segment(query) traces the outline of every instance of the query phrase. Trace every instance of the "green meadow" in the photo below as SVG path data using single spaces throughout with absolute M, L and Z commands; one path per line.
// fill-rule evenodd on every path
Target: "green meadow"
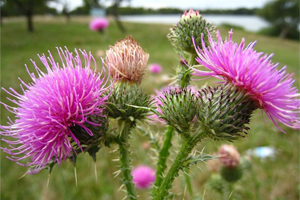
M 27 33 L 25 19 L 19 18 L 4 19 L 1 29 L 1 87 L 8 89 L 10 86 L 21 93 L 19 77 L 26 82 L 31 81 L 24 66 L 26 64 L 31 72 L 35 71 L 30 59 L 34 60 L 41 69 L 45 70 L 37 55 L 48 54 L 48 49 L 59 62 L 59 59 L 55 47 L 67 47 L 71 52 L 75 48 L 91 51 L 97 60 L 98 68 L 102 65 L 100 57 L 105 57 L 105 51 L 118 40 L 130 35 L 138 41 L 145 51 L 150 54 L 149 63 L 159 63 L 163 68 L 162 74 L 154 75 L 147 71 L 142 82 L 142 86 L 148 94 L 153 94 L 155 89 L 173 82 L 165 78 L 174 76 L 176 66 L 181 58 L 175 53 L 166 37 L 171 25 L 124 23 L 127 33 L 121 33 L 114 21 L 110 22 L 109 28 L 102 34 L 90 31 L 88 26 L 89 18 L 72 17 L 69 23 L 61 18 L 36 17 L 34 21 L 35 33 Z M 59 166 L 55 166 L 51 174 L 44 170 L 34 175 L 24 175 L 27 169 L 6 158 L 7 154 L 1 151 L 1 182 L 0 199 L 6 200 L 121 200 L 126 195 L 121 187 L 121 176 L 116 173 L 119 163 L 115 161 L 118 157 L 117 145 L 110 148 L 104 147 L 98 152 L 96 164 L 87 154 L 83 154 L 78 157 L 76 169 L 77 173 L 77 185 L 75 179 L 75 167 L 68 161 Z M 252 169 L 237 183 L 235 191 L 240 199 L 251 200 L 299 200 L 300 185 L 299 180 L 299 131 L 284 126 L 280 126 L 287 134 L 280 132 L 262 111 L 256 111 L 251 119 L 249 135 L 233 143 L 242 155 L 247 155 L 247 150 L 262 146 L 271 146 L 277 149 L 274 159 L 262 159 L 252 156 Z M 273 62 L 280 62 L 280 67 L 287 66 L 288 73 L 294 73 L 295 84 L 299 89 L 299 42 L 263 36 L 241 30 L 234 30 L 233 40 L 239 43 L 244 36 L 247 43 L 257 40 L 255 48 L 258 52 L 274 53 Z M 209 200 L 220 199 L 219 195 L 208 187 L 206 183 L 211 175 L 206 163 L 200 163 L 191 167 L 190 172 L 194 193 L 201 199 Z M 156 154 L 148 144 L 145 136 L 136 130 L 131 137 L 132 165 L 146 164 L 155 168 L 155 160 Z M 181 174 L 176 179 L 172 191 L 176 194 L 174 200 L 191 199 L 186 191 L 185 177 Z M 210 154 L 216 152 L 222 143 L 207 139 L 197 146 L 197 150 Z M 161 143 L 164 133 L 164 128 L 154 124 L 147 124 L 139 124 L 146 130 L 154 134 Z M 1 104 L 1 125 L 6 125 L 8 116 L 14 118 Z M 180 137 L 176 135 L 173 142 L 173 149 L 171 153 L 171 158 L 175 156 L 180 146 Z M 195 81 L 191 83 L 200 87 L 204 84 L 215 84 L 214 78 L 203 81 Z M 149 190 L 137 190 L 141 200 L 145 200 L 149 195 Z M 1 101 L 13 105 L 5 98 L 9 97 L 2 89 L 1 94 Z M 224 27 L 218 27 L 225 38 L 229 29 Z M 1 147 L 7 146 L 2 140 Z

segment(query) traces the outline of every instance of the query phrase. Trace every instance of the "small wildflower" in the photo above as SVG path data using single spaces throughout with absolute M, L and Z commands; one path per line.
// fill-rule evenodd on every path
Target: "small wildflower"
M 243 38 L 240 44 L 238 44 L 232 41 L 232 31 L 229 32 L 229 38 L 223 41 L 219 31 L 217 31 L 217 40 L 216 42 L 210 34 L 209 37 L 209 45 L 205 41 L 205 35 L 202 35 L 202 46 L 198 47 L 196 40 L 194 44 L 198 55 L 197 62 L 209 70 L 210 71 L 205 71 L 194 69 L 194 75 L 199 76 L 212 76 L 224 80 L 225 83 L 232 85 L 249 98 L 256 103 L 256 108 L 262 109 L 278 128 L 282 131 L 279 127 L 277 122 L 282 123 L 292 128 L 300 128 L 300 120 L 299 113 L 300 103 L 298 89 L 292 86 L 294 82 L 292 78 L 292 74 L 287 74 L 284 67 L 279 70 L 276 69 L 280 63 L 274 64 L 270 60 L 273 54 L 269 56 L 265 54 L 256 52 L 253 48 L 256 42 L 251 42 L 245 49 L 245 41 Z
M 10 159 L 22 165 L 32 167 L 31 173 L 37 173 L 48 164 L 53 162 L 60 164 L 74 153 L 76 148 L 83 149 L 81 141 L 85 141 L 83 137 L 77 138 L 73 128 L 78 126 L 82 133 L 93 137 L 94 134 L 90 128 L 90 125 L 101 127 L 103 124 L 94 122 L 92 119 L 96 117 L 98 119 L 104 117 L 104 106 L 108 97 L 104 95 L 110 87 L 106 75 L 105 67 L 100 75 L 95 69 L 91 69 L 92 62 L 96 67 L 96 62 L 92 55 L 82 51 L 75 50 L 75 56 L 66 49 L 65 51 L 59 48 L 58 53 L 62 61 L 62 67 L 55 61 L 50 53 L 48 59 L 44 54 L 40 58 L 48 73 L 44 72 L 32 61 L 38 76 L 36 76 L 27 69 L 32 81 L 29 85 L 21 80 L 21 87 L 23 94 L 18 93 L 13 89 L 8 90 L 4 89 L 8 94 L 16 99 L 8 99 L 18 106 L 14 107 L 1 102 L 11 113 L 15 114 L 15 121 L 9 119 L 8 126 L 0 125 L 0 135 L 5 136 L 2 140 L 6 142 L 9 146 L 2 149 L 7 153 L 11 155 Z M 24 164 L 18 162 L 30 157 L 31 161 Z M 81 62 L 80 53 L 84 59 L 84 63 Z
M 145 69 L 149 58 L 149 54 L 144 52 L 143 50 L 136 40 L 129 36 L 124 39 L 119 41 L 115 43 L 115 45 L 110 47 L 110 49 L 106 51 L 106 61 L 110 70 L 112 77 L 116 77 L 117 80 L 122 81 L 126 81 L 136 83 L 140 83 L 145 72 Z
M 92 20 L 91 21 L 89 25 L 90 29 L 93 31 L 99 31 L 101 32 L 109 26 L 109 21 L 105 18 L 96 18 Z
M 162 68 L 159 64 L 155 63 L 153 65 L 152 63 L 149 67 L 149 71 L 154 74 L 158 74 L 161 73 L 162 69 Z
M 146 189 L 150 187 L 155 180 L 155 170 L 149 167 L 144 165 L 141 165 L 136 167 L 132 170 L 133 182 L 138 189 Z

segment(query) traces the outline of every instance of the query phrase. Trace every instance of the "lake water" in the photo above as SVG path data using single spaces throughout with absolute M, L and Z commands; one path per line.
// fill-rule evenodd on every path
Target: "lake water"
M 213 24 L 218 25 L 225 23 L 231 24 L 243 27 L 246 30 L 255 32 L 261 29 L 269 26 L 269 23 L 258 17 L 253 15 L 249 16 L 241 15 L 203 15 L 207 21 Z M 123 21 L 134 22 L 147 23 L 151 23 L 170 24 L 174 25 L 175 24 L 179 21 L 180 17 L 179 13 L 178 15 L 130 15 L 126 16 L 126 15 L 119 17 Z

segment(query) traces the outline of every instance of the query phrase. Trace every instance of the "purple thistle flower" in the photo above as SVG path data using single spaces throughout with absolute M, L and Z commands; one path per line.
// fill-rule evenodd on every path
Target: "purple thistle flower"
M 90 29 L 93 31 L 101 31 L 108 27 L 109 23 L 109 21 L 105 18 L 96 18 L 92 20 L 91 21 L 89 25 Z
M 279 70 L 276 69 L 280 63 L 274 64 L 270 60 L 273 54 L 269 55 L 269 56 L 260 52 L 256 52 L 253 48 L 256 42 L 251 42 L 245 49 L 245 42 L 244 37 L 239 45 L 232 41 L 232 29 L 229 33 L 229 38 L 223 41 L 219 31 L 217 31 L 217 41 L 213 41 L 213 36 L 209 35 L 209 47 L 206 47 L 202 37 L 202 51 L 200 47 L 195 47 L 198 55 L 197 62 L 209 70 L 210 71 L 205 71 L 194 69 L 193 75 L 200 76 L 212 76 L 224 80 L 224 82 L 231 83 L 240 90 L 247 93 L 253 100 L 257 101 L 259 108 L 263 109 L 266 114 L 274 123 L 278 128 L 282 131 L 279 127 L 277 121 L 286 125 L 292 128 L 300 128 L 300 122 L 299 111 L 300 105 L 299 94 L 297 88 L 291 85 L 295 82 L 292 78 L 292 74 L 287 74 L 285 70 L 286 66 Z
M 149 71 L 154 74 L 158 74 L 161 73 L 162 69 L 162 68 L 159 64 L 155 63 L 151 64 L 149 67 Z
M 137 188 L 142 189 L 146 189 L 150 187 L 155 180 L 155 170 L 149 167 L 144 165 L 141 165 L 134 168 L 131 173 L 133 177 L 133 182 Z
M 12 88 L 7 89 L 2 89 L 15 99 L 7 98 L 18 107 L 14 107 L 1 102 L 11 113 L 15 114 L 15 121 L 10 119 L 7 126 L 0 125 L 0 134 L 9 137 L 6 139 L 2 138 L 9 146 L 1 149 L 12 156 L 8 158 L 21 165 L 34 167 L 30 173 L 37 173 L 50 162 L 54 162 L 60 164 L 74 153 L 73 142 L 82 150 L 81 144 L 70 128 L 76 126 L 82 127 L 91 137 L 93 135 L 92 131 L 85 125 L 89 124 L 97 126 L 102 126 L 89 120 L 89 116 L 95 116 L 104 117 L 103 112 L 107 98 L 104 94 L 110 89 L 110 85 L 108 81 L 108 76 L 103 66 L 101 73 L 97 73 L 96 62 L 92 55 L 80 50 L 80 53 L 75 49 L 75 56 L 66 49 L 57 48 L 62 63 L 62 67 L 54 60 L 50 52 L 48 58 L 44 55 L 38 56 L 46 69 L 47 73 L 44 72 L 32 61 L 38 76 L 33 73 L 30 73 L 26 65 L 25 66 L 32 80 L 28 85 L 20 79 L 21 83 L 22 95 Z M 24 164 L 18 162 L 26 158 L 31 158 L 31 161 Z M 82 64 L 80 54 L 85 58 Z M 90 68 L 94 62 L 95 70 Z

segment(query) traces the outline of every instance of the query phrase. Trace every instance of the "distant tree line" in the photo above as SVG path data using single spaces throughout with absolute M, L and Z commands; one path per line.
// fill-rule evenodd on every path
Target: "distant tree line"
M 184 10 L 176 8 L 163 8 L 157 9 L 138 7 L 131 7 L 127 6 L 129 7 L 120 7 L 119 6 L 118 11 L 120 15 L 133 15 L 154 14 L 182 14 Z M 237 9 L 230 9 L 222 10 L 216 9 L 200 10 L 200 13 L 207 14 L 222 14 L 243 15 L 253 15 L 256 13 L 257 9 L 239 8 Z M 79 7 L 74 10 L 70 12 L 70 14 L 75 15 L 88 15 L 90 10 L 90 8 L 84 5 L 84 6 Z M 106 8 L 106 11 L 108 15 L 113 13 L 113 6 L 111 6 Z
M 120 7 L 119 9 L 119 13 L 122 15 L 132 15 L 151 14 L 182 14 L 184 10 L 176 8 L 165 8 L 155 9 L 139 7 Z M 243 15 L 254 15 L 257 9 L 239 8 L 237 9 L 230 9 L 222 10 L 216 9 L 200 10 L 200 13 L 207 14 L 224 14 Z M 111 9 L 111 7 L 108 7 L 107 9 L 107 13 L 109 14 Z

